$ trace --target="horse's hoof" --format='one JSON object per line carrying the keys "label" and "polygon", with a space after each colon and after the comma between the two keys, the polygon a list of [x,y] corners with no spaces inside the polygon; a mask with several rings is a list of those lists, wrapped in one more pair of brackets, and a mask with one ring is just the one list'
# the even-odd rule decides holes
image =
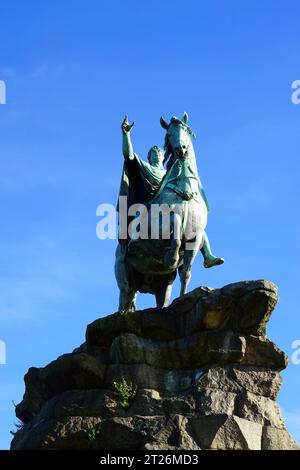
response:
{"label": "horse's hoof", "polygon": [[118,314],[123,315],[127,313],[129,311],[125,309],[121,309],[117,311]]}
{"label": "horse's hoof", "polygon": [[211,259],[207,261],[203,261],[205,262],[203,264],[205,268],[210,268],[214,266],[220,265],[224,263],[224,260],[225,259],[216,257],[216,258]]}

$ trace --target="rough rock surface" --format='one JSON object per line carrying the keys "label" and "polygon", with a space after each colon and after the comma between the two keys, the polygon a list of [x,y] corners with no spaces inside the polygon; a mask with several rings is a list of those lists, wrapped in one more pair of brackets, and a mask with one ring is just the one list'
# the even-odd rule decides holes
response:
{"label": "rough rock surface", "polygon": [[[25,377],[26,388],[23,400],[16,408],[16,415],[25,425],[15,434],[11,449],[171,449],[294,449],[298,448],[286,429],[279,409],[275,402],[281,383],[280,371],[287,366],[287,357],[266,336],[266,326],[277,301],[277,287],[269,281],[247,281],[228,285],[220,289],[200,287],[173,302],[168,308],[143,310],[122,315],[117,313],[97,320],[87,327],[86,342],[70,354],[65,354],[43,368],[30,368]],[[138,388],[129,408],[122,407],[120,396],[113,386],[114,381],[119,382],[122,377]]]}

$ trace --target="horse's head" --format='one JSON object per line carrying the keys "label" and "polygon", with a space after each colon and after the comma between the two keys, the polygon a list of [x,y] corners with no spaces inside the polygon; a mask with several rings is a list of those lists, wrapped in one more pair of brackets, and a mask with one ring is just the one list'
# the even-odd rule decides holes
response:
{"label": "horse's head", "polygon": [[186,157],[189,151],[191,144],[191,138],[196,138],[193,132],[187,124],[188,116],[186,112],[185,112],[181,120],[173,115],[169,124],[161,117],[160,122],[161,126],[167,131],[165,139],[165,151],[166,159],[172,153],[176,158],[180,158],[182,159]]}

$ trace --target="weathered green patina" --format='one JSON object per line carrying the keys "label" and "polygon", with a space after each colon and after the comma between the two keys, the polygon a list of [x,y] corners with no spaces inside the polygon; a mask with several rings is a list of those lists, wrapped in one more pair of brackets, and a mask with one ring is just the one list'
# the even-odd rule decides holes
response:
{"label": "weathered green patina", "polygon": [[[181,282],[181,295],[185,293],[191,276],[191,267],[197,253],[201,250],[206,268],[221,264],[225,261],[212,254],[205,230],[209,208],[206,196],[198,174],[196,159],[192,142],[195,135],[187,124],[188,116],[184,112],[183,119],[173,116],[169,124],[161,117],[160,123],[166,131],[164,151],[156,145],[148,151],[148,162],[141,160],[133,149],[130,133],[134,123],[130,124],[126,115],[122,125],[122,129],[124,164],[119,195],[127,197],[128,206],[137,208],[137,217],[128,217],[127,229],[134,218],[137,226],[141,219],[141,213],[148,211],[143,217],[147,217],[147,228],[151,236],[136,238],[130,237],[120,239],[116,254],[115,272],[120,292],[119,311],[134,310],[137,291],[156,294],[157,307],[167,306],[170,297],[172,285],[178,268]],[[154,207],[167,207],[169,211],[169,226],[159,211],[156,217],[152,217]],[[153,237],[155,223],[159,237]],[[152,220],[148,221],[149,210]]]}

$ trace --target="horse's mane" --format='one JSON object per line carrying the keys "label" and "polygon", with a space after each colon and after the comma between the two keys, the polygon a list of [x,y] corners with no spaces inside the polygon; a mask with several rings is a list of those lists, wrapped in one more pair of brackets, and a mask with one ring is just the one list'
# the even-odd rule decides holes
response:
{"label": "horse's mane", "polygon": [[189,134],[192,139],[195,139],[196,137],[195,133],[192,130],[184,121],[174,116],[171,119],[170,126],[171,124],[175,124],[179,125],[184,128],[188,134]]}

